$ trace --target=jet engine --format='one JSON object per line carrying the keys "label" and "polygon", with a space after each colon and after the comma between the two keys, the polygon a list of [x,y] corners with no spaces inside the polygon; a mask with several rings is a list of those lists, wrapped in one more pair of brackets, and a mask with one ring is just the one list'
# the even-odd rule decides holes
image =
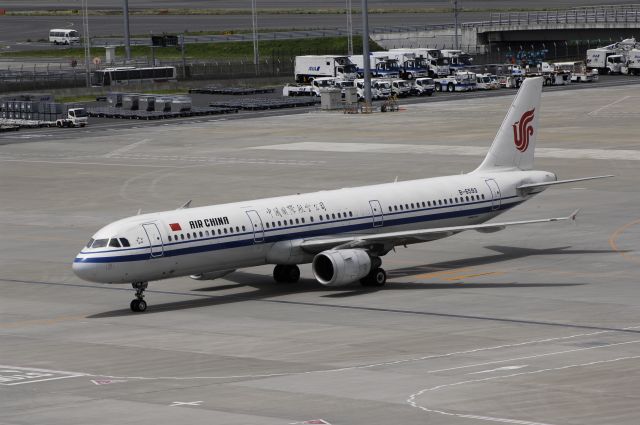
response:
{"label": "jet engine", "polygon": [[361,249],[346,249],[344,250],[329,250],[321,252],[314,257],[312,264],[312,270],[317,281],[326,286],[343,286],[354,282],[366,276],[372,268],[372,259],[366,251]]}

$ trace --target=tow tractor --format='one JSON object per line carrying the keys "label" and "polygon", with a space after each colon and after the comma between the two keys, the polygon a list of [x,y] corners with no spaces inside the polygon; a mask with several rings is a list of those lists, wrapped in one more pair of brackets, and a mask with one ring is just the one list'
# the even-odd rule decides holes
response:
{"label": "tow tractor", "polygon": [[84,108],[72,108],[67,111],[67,118],[61,118],[56,120],[56,126],[60,128],[65,127],[85,127],[88,123],[88,114]]}

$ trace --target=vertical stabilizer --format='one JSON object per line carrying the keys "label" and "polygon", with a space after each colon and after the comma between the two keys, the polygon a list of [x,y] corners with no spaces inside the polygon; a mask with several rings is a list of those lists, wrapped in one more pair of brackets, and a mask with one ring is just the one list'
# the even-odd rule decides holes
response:
{"label": "vertical stabilizer", "polygon": [[540,101],[543,82],[542,77],[526,78],[520,88],[482,164],[474,172],[507,169],[529,170],[533,168],[536,137],[538,130],[538,119],[540,112]]}

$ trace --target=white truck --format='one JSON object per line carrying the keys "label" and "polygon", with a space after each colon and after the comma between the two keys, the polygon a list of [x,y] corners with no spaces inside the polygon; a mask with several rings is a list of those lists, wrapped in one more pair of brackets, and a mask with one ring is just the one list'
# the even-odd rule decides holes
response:
{"label": "white truck", "polygon": [[495,89],[500,88],[500,84],[493,81],[490,74],[476,74],[476,89],[481,90],[491,90]]}
{"label": "white truck", "polygon": [[473,65],[473,57],[466,53],[461,50],[449,50],[445,49],[440,51],[443,57],[449,60],[450,73],[455,73],[464,69],[465,67]]}
{"label": "white truck", "polygon": [[426,68],[429,77],[446,76],[450,74],[450,63],[448,58],[446,58],[442,55],[440,50],[424,48],[400,48],[398,49],[390,49],[388,53],[396,52],[413,53],[418,60],[419,58]]}
{"label": "white truck", "polygon": [[435,84],[433,78],[427,77],[422,78],[417,78],[413,81],[413,85],[411,88],[411,94],[418,96],[425,96],[423,95],[431,96],[435,90]]}
{"label": "white truck", "polygon": [[[386,99],[391,96],[391,85],[390,81],[382,79],[371,79],[371,95],[373,100]],[[357,89],[357,93],[358,99],[362,101],[365,97],[364,90],[364,79],[356,79],[354,82]]]}
{"label": "white truck", "polygon": [[[386,54],[384,51],[385,55],[374,56],[372,53],[370,56],[370,72],[371,76],[381,78],[400,78],[400,69],[397,60],[391,59]],[[360,77],[364,77],[364,59],[362,55],[353,55],[348,58],[356,65],[358,73]]]}
{"label": "white truck", "polygon": [[426,59],[422,56],[417,55],[415,52],[404,49],[393,49],[385,53],[391,58],[397,60],[401,70],[400,75],[401,78],[409,80],[422,77],[428,77],[429,73],[428,65]]}
{"label": "white truck", "polygon": [[294,75],[296,83],[307,83],[314,79],[322,77],[338,77],[345,80],[352,80],[357,78],[357,66],[351,62],[347,56],[317,55],[306,55],[304,56],[296,56],[295,61]]}
{"label": "white truck", "polygon": [[633,49],[628,51],[626,55],[626,65],[623,69],[623,73],[634,75],[640,75],[640,49]]}
{"label": "white truck", "polygon": [[85,127],[88,123],[88,114],[84,108],[70,108],[67,112],[67,117],[58,119],[56,121],[56,126],[60,128],[67,127]]}
{"label": "white truck", "polygon": [[469,91],[476,90],[476,74],[468,71],[460,71],[453,75],[434,79],[435,90],[440,92],[445,91],[449,92],[460,91]]}
{"label": "white truck", "polygon": [[625,61],[624,55],[618,54],[615,50],[611,50],[607,48],[598,48],[596,49],[591,49],[587,50],[586,64],[589,69],[597,69],[599,73],[608,74],[620,74]]}
{"label": "white truck", "polygon": [[406,97],[410,95],[411,91],[411,84],[404,80],[400,79],[391,80],[391,88],[392,94],[398,97]]}

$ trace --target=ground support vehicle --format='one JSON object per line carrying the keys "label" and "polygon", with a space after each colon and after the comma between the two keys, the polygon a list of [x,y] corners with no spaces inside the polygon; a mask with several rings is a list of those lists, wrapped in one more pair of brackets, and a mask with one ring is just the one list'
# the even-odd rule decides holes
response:
{"label": "ground support vehicle", "polygon": [[80,43],[80,37],[78,31],[73,29],[51,29],[49,32],[49,42],[57,45],[61,44],[64,45],[68,45]]}
{"label": "ground support vehicle", "polygon": [[391,91],[393,96],[400,97],[408,97],[411,91],[411,87],[410,83],[405,80],[400,79],[396,79],[391,81]]}
{"label": "ground support vehicle", "polygon": [[640,75],[640,49],[635,49],[635,48],[627,52],[626,59],[626,63],[622,70],[623,73],[631,75]]}
{"label": "ground support vehicle", "polygon": [[413,80],[413,84],[410,91],[412,95],[417,96],[431,96],[435,90],[435,84],[433,78],[424,77],[422,78],[417,78]]}
{"label": "ground support vehicle", "polygon": [[476,74],[476,90],[492,90],[500,88],[500,86],[497,80],[492,80],[491,75],[489,74]]}
{"label": "ground support vehicle", "polygon": [[[375,57],[371,54],[370,59],[370,74],[372,77],[383,78],[400,78],[400,69],[396,60],[390,60],[387,56],[381,57],[382,56]],[[362,55],[349,56],[350,60],[357,66],[357,71],[359,78],[364,78],[364,60]]]}
{"label": "ground support vehicle", "polygon": [[435,91],[445,91],[449,92],[460,91],[469,91],[476,90],[476,74],[469,72],[459,72],[454,75],[441,78],[434,78]]}
{"label": "ground support vehicle", "polygon": [[55,125],[60,128],[65,127],[85,127],[88,123],[88,116],[87,111],[83,108],[70,108],[67,112],[67,116],[64,118],[60,118],[56,120]]}
{"label": "ground support vehicle", "polygon": [[598,80],[598,69],[587,69],[585,63],[581,61],[573,61],[571,62],[556,62],[554,65],[556,72],[561,73],[570,73],[570,82],[592,82]]}
{"label": "ground support vehicle", "polygon": [[347,80],[352,80],[357,78],[357,66],[346,56],[316,55],[306,55],[304,56],[296,56],[295,61],[294,74],[296,83],[307,83],[314,79],[322,77],[336,77]]}
{"label": "ground support vehicle", "polygon": [[625,67],[628,61],[629,52],[640,47],[639,43],[636,43],[635,38],[629,38],[613,44],[598,48],[587,50],[586,59],[586,67],[590,69],[597,69],[600,74],[614,74],[623,72],[623,67]]}

